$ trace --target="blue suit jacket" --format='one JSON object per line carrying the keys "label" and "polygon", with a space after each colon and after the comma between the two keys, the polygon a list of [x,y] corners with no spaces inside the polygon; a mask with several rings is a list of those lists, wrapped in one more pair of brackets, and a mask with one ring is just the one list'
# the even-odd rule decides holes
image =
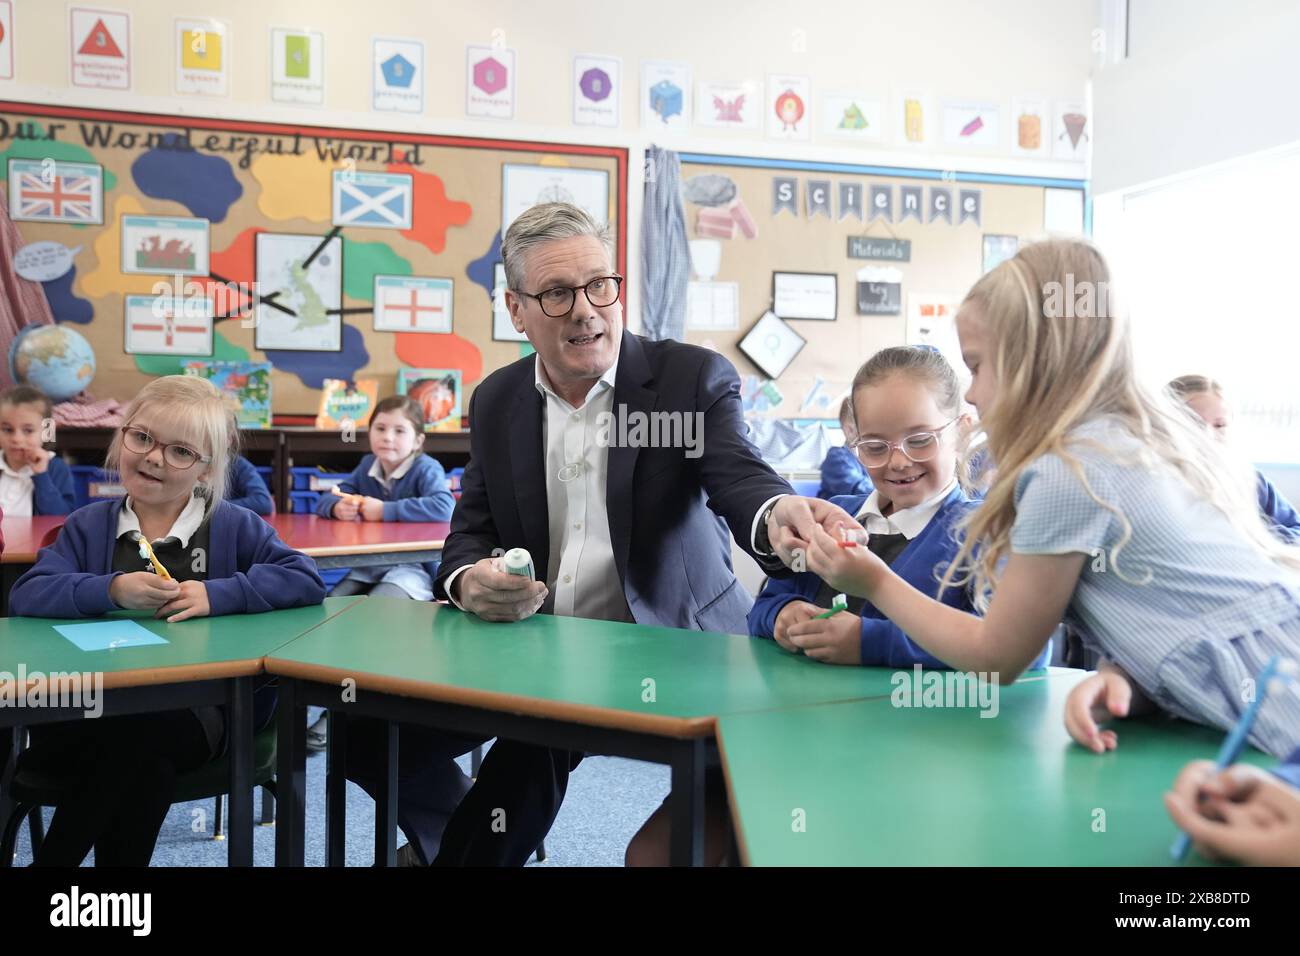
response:
{"label": "blue suit jacket", "polygon": [[[793,491],[761,458],[745,436],[737,372],[725,358],[708,350],[670,340],[651,341],[623,332],[613,398],[615,412],[675,412],[704,415],[699,457],[689,458],[683,448],[609,447],[606,505],[614,556],[625,598],[636,623],[743,634],[752,599],[733,574],[727,531],[751,555],[751,527],[757,511],[768,498]],[[535,358],[531,355],[493,373],[476,388],[470,404],[471,458],[462,478],[462,496],[455,508],[434,595],[444,599],[447,575],[492,554],[495,548],[527,547],[540,574],[545,574],[550,554],[548,509],[542,436],[544,401],[535,386]],[[788,573],[778,564],[758,559],[770,574]],[[552,611],[551,596],[541,612]]]}
{"label": "blue suit jacket", "polygon": [[[909,542],[891,565],[892,570],[919,591],[961,611],[976,614],[966,587],[951,587],[938,595],[938,583],[946,566],[955,557],[958,547],[952,532],[956,522],[978,505],[959,487],[952,491],[920,534]],[[861,626],[861,664],[868,666],[909,667],[915,664],[944,668],[948,666],[915,644],[899,627],[868,602],[863,608]],[[822,582],[814,573],[804,572],[783,580],[768,580],[748,616],[749,632],[756,636],[771,638],[774,632],[776,617],[784,606],[794,600],[815,601]],[[833,502],[855,516],[868,495],[833,497]],[[1030,668],[1045,667],[1050,659],[1050,644]]]}

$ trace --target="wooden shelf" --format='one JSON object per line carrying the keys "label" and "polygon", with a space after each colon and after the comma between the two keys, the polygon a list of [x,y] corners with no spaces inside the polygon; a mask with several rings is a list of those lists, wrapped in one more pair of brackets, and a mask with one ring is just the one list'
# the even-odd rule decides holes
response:
{"label": "wooden shelf", "polygon": [[[241,452],[256,465],[273,468],[273,495],[279,513],[288,513],[290,483],[289,468],[294,465],[323,465],[341,471],[351,471],[369,450],[368,429],[358,429],[354,441],[344,441],[342,432],[297,426],[279,426],[268,429],[240,430]],[[56,450],[76,463],[102,466],[105,454],[117,429],[108,427],[92,428],[61,427],[57,430]],[[468,430],[455,432],[431,432],[426,434],[423,451],[437,459],[447,469],[464,466],[469,460],[470,440]]]}

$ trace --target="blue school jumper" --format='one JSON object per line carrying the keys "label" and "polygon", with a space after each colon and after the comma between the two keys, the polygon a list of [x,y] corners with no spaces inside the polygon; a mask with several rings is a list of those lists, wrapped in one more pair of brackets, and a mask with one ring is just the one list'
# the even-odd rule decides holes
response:
{"label": "blue school jumper", "polygon": [[[93,845],[98,865],[147,865],[171,800],[176,776],[206,763],[222,752],[227,723],[220,707],[209,707],[43,725],[32,728],[32,747],[20,756],[20,767],[71,775],[78,782],[61,802],[36,861],[40,865],[77,866]],[[224,502],[212,510],[184,546],[175,538],[163,546],[173,554],[173,573],[181,577],[189,556],[184,552],[206,545],[207,567],[201,574],[212,615],[254,612],[321,603],[326,592],[311,560],[285,546],[267,523],[247,509]],[[117,534],[122,499],[95,502],[71,514],[54,544],[40,550],[36,565],[19,579],[11,593],[13,613],[58,618],[99,616],[119,609],[108,593],[129,544]],[[275,686],[266,682],[254,692],[254,724],[259,727],[269,724],[275,705]]]}
{"label": "blue school jumper", "polygon": [[1300,544],[1300,517],[1290,503],[1263,474],[1257,471],[1257,493],[1260,510],[1264,517],[1268,519],[1275,535],[1283,541],[1290,544]]}
{"label": "blue school jumper", "polygon": [[228,480],[227,502],[246,508],[259,515],[270,515],[273,510],[273,501],[267,485],[250,461],[241,456],[236,456],[231,463]]}
{"label": "blue school jumper", "polygon": [[[366,454],[350,476],[338,484],[340,491],[376,498],[384,502],[383,520],[403,522],[447,522],[450,518],[455,504],[442,465],[427,454],[419,455],[405,474],[386,489],[380,481],[369,474],[376,460],[375,454]],[[340,499],[332,494],[322,494],[316,510],[319,515],[332,518],[334,510]],[[438,561],[421,565],[432,581],[437,575]]]}
{"label": "blue school jumper", "polygon": [[1274,768],[1273,772],[1279,777],[1295,788],[1300,789],[1300,747],[1289,756],[1285,762]]}
{"label": "blue school jumper", "polygon": [[57,456],[51,458],[44,473],[32,475],[33,484],[32,499],[32,515],[67,515],[76,508],[76,499],[72,476],[69,468],[61,458]]}
{"label": "blue school jumper", "polygon": [[[948,496],[920,534],[913,538],[891,563],[892,570],[919,591],[963,612],[976,613],[965,587],[950,586],[938,597],[939,580],[959,548],[953,536],[954,524],[978,505],[958,486]],[[861,613],[861,664],[865,666],[910,667],[916,664],[939,668],[949,667],[912,642],[899,627],[868,602]],[[802,600],[814,603],[822,584],[821,579],[811,572],[803,572],[784,579],[768,579],[748,616],[749,634],[771,639],[779,611],[791,601]],[[856,517],[868,495],[833,497],[832,502]],[[1045,667],[1050,657],[1050,644],[1029,667]]]}
{"label": "blue school jumper", "polygon": [[865,468],[853,451],[842,445],[831,448],[821,466],[821,482],[817,496],[822,499],[829,499],[833,497],[856,495],[866,497],[875,489]]}
{"label": "blue school jumper", "polygon": [[[223,501],[208,517],[210,538],[206,584],[211,616],[259,612],[317,604],[323,600],[326,591],[312,560],[285,545],[271,526],[249,510]],[[71,513],[54,544],[39,551],[36,564],[17,580],[9,597],[12,615],[60,618],[98,617],[120,609],[109,595],[122,499],[113,499],[90,504]]]}

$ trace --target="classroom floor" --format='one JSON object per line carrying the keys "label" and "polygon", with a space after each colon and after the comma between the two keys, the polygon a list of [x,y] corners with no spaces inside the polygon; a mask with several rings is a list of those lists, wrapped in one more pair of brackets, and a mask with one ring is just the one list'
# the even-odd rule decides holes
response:
{"label": "classroom floor", "polygon": [[[625,847],[642,822],[657,808],[669,789],[670,775],[667,766],[609,757],[589,757],[572,774],[566,800],[546,842],[548,857],[544,865],[532,860],[531,866],[622,866]],[[173,805],[166,819],[153,855],[152,866],[225,866],[227,857],[226,842],[211,839],[214,800]],[[325,757],[319,753],[307,761],[306,865],[323,867],[325,859],[324,824]],[[348,824],[346,865],[369,866],[373,863],[374,803],[358,786],[348,783]],[[256,827],[254,833],[254,861],[257,866],[274,866],[274,827]],[[25,866],[32,861],[27,826],[22,827],[14,866]],[[260,815],[261,790],[254,797],[255,819]],[[461,762],[468,773],[468,756]],[[46,810],[47,823],[52,810]],[[399,832],[399,845],[405,841]]]}

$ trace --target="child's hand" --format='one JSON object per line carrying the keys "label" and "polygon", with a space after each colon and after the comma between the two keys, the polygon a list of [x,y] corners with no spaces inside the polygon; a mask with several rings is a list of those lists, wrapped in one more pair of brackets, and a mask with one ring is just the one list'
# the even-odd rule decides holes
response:
{"label": "child's hand", "polygon": [[193,617],[209,616],[210,606],[204,582],[198,581],[186,581],[179,584],[180,593],[156,612],[155,618],[166,618],[168,623],[173,623]]}
{"label": "child's hand", "polygon": [[50,461],[54,455],[53,451],[38,448],[34,450],[27,452],[27,460],[31,467],[33,474],[41,474],[46,473]]}
{"label": "child's hand", "polygon": [[1246,864],[1271,866],[1300,865],[1300,791],[1256,767],[1238,764],[1218,774],[1210,761],[1195,761],[1185,767],[1164,797],[1166,808],[1177,825],[1191,837],[1198,852],[1210,859],[1226,859]]}
{"label": "child's hand", "polygon": [[823,611],[814,604],[800,600],[796,600],[788,603],[779,611],[774,623],[774,638],[778,645],[787,651],[796,654],[800,653],[800,649],[789,640],[788,629],[795,624],[811,620],[815,616]]}
{"label": "child's hand", "polygon": [[1097,753],[1102,753],[1117,748],[1117,734],[1111,730],[1100,731],[1097,726],[1115,717],[1129,716],[1133,693],[1133,687],[1126,674],[1116,668],[1103,668],[1076,686],[1071,692],[1066,702],[1065,719],[1067,730],[1075,741]]}
{"label": "child's hand", "polygon": [[359,514],[360,509],[356,500],[352,498],[342,498],[336,502],[332,511],[332,517],[337,520],[348,521],[356,520]]}
{"label": "child's hand", "polygon": [[[794,563],[807,548],[814,527],[832,528],[842,522],[852,523],[853,519],[842,508],[825,500],[794,495],[786,495],[778,500],[769,517],[767,526],[769,541],[775,555],[788,567],[794,567]],[[795,567],[796,572],[803,569]]]}
{"label": "child's hand", "polygon": [[360,514],[363,520],[372,521],[382,521],[384,513],[384,502],[379,499],[367,496],[362,501],[360,507]]}
{"label": "child's hand", "polygon": [[159,608],[180,595],[180,585],[173,580],[165,579],[152,572],[141,571],[116,575],[109,586],[109,596],[119,608],[138,610]]}
{"label": "child's hand", "polygon": [[849,665],[861,664],[861,618],[857,615],[844,610],[828,618],[820,620],[810,620],[793,625],[788,631],[788,640],[810,658],[827,663]]}
{"label": "child's hand", "polygon": [[820,527],[815,527],[806,555],[807,568],[836,590],[868,598],[881,573],[888,573],[888,566],[864,546],[845,548],[840,546],[837,540]]}

